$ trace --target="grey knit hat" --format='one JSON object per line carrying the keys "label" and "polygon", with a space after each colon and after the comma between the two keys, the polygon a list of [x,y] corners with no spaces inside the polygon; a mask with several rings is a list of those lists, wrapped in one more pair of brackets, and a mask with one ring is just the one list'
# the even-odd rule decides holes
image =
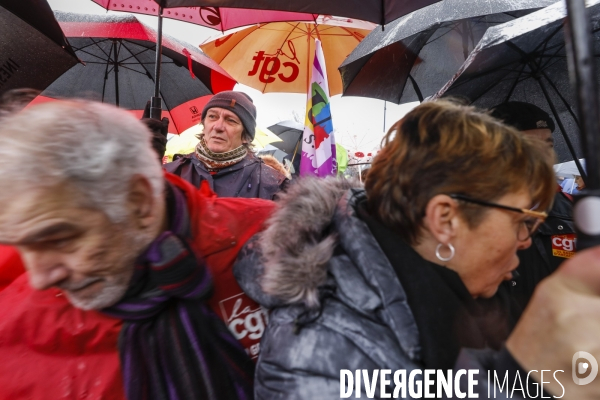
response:
{"label": "grey knit hat", "polygon": [[201,116],[203,122],[209,109],[215,107],[226,109],[236,114],[240,119],[247,133],[254,139],[255,135],[256,121],[256,109],[251,98],[246,94],[242,92],[232,91],[223,91],[213,96],[203,109]]}

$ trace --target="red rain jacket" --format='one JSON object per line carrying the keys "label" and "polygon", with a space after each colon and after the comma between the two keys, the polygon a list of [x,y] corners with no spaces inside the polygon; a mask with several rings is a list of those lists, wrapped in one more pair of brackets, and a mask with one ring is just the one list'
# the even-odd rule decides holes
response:
{"label": "red rain jacket", "polygon": [[[95,311],[82,311],[72,306],[57,288],[37,292],[29,286],[26,274],[22,274],[0,293],[0,399],[124,399],[124,393],[117,344],[121,321]],[[266,323],[266,317],[260,306],[243,294],[232,273],[232,265],[243,244],[255,233],[262,229],[264,220],[269,216],[274,206],[273,202],[257,199],[218,198],[205,186],[199,190],[174,175],[166,174],[167,180],[185,192],[196,245],[205,258],[213,276],[215,288],[209,305],[227,324],[251,355],[258,352],[258,344]],[[6,270],[0,264],[0,275]]]}

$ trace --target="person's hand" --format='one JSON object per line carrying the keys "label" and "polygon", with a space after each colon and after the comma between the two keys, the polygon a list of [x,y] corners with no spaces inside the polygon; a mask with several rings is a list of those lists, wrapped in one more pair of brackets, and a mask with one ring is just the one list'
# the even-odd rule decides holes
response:
{"label": "person's hand", "polygon": [[[544,388],[556,396],[561,397],[563,389],[552,376],[555,370],[564,370],[555,375],[564,388],[564,399],[600,399],[600,375],[587,385],[574,384],[573,375],[574,354],[580,351],[585,351],[600,361],[600,246],[582,251],[566,262],[552,275],[540,283],[528,307],[507,342],[506,347],[518,363],[527,371],[538,370],[531,373],[536,382],[541,382],[541,370],[551,370],[544,375]],[[582,378],[588,376],[592,368],[591,363],[587,362],[587,372],[576,376]],[[586,363],[582,358],[574,364],[584,367]]]}
{"label": "person's hand", "polygon": [[143,115],[141,120],[149,129],[152,134],[152,144],[154,149],[158,155],[160,161],[162,164],[162,159],[164,155],[166,148],[168,129],[169,123],[169,119],[165,117],[160,120],[150,118],[150,101],[148,101],[145,107]]}

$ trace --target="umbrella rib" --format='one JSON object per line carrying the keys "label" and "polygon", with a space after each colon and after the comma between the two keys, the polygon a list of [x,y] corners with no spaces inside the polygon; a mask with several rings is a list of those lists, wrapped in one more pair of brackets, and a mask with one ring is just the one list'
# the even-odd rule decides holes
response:
{"label": "umbrella rib", "polygon": [[[135,60],[139,62],[139,63],[146,72],[146,76],[152,77],[151,78],[154,83],[155,79],[156,78],[153,78],[149,71],[146,67],[145,64],[140,61],[136,56],[132,54],[132,56]],[[128,50],[129,50],[127,47],[125,48]],[[162,59],[162,57],[160,58]],[[162,60],[160,61],[162,62]],[[163,100],[164,102],[164,99]]]}
{"label": "umbrella rib", "polygon": [[[136,70],[130,67],[126,66],[124,66],[119,63],[119,66],[123,69],[125,69],[129,71],[137,73],[141,75],[147,75],[144,72]],[[139,65],[141,65],[140,63]]]}
{"label": "umbrella rib", "polygon": [[[102,90],[102,94],[101,101],[104,102],[105,93],[107,81],[108,81],[108,77],[110,61],[110,56],[106,63],[105,75]],[[114,41],[111,45],[111,50],[114,43]]]}
{"label": "umbrella rib", "polygon": [[[79,52],[89,55],[92,57],[94,57],[100,60],[96,63],[103,63],[108,61],[108,59],[104,59],[99,56],[85,51],[79,50]],[[84,60],[85,63],[94,63],[96,62],[92,61]]]}
{"label": "umbrella rib", "polygon": [[[123,63],[119,62],[119,66],[123,65],[127,66],[128,65],[152,65],[155,63],[153,62],[131,62]],[[103,62],[95,61],[83,61],[87,64],[104,64]],[[175,64],[177,63],[170,61],[166,61],[168,62],[164,62],[161,64]]]}
{"label": "umbrella rib", "polygon": [[[102,52],[106,55],[108,61],[109,59],[110,61],[111,55],[106,53],[104,50],[99,44],[105,41],[108,41],[108,39],[103,39],[99,41],[95,42],[93,38],[90,38],[95,46]],[[112,48],[112,42],[111,44],[111,50]]]}
{"label": "umbrella rib", "polygon": [[[137,58],[138,55],[151,50],[150,48],[143,47],[145,48],[141,51],[134,54],[134,52],[128,47],[124,47],[130,52],[131,56],[123,59],[122,62],[126,61],[132,58],[136,58],[134,59],[138,60]],[[136,45],[138,45],[137,44],[127,40],[122,41],[128,43],[130,43]],[[140,62],[138,61],[139,64]]]}
{"label": "umbrella rib", "polygon": [[463,85],[471,82],[476,79],[490,74],[496,72],[500,71],[506,68],[509,72],[515,71],[515,69],[513,68],[509,68],[510,65],[515,63],[514,61],[511,62],[497,67],[492,69],[477,73],[468,78],[470,79],[462,82],[458,82],[454,85],[452,86],[457,87],[459,87]]}
{"label": "umbrella rib", "polygon": [[[218,60],[219,63],[223,61],[225,58],[229,56],[229,55],[233,50],[235,48],[243,41],[252,33],[259,29],[260,27],[255,29],[251,28],[249,28],[247,29],[254,29],[252,30],[253,31],[248,33],[238,41],[235,45],[231,47],[231,49],[226,52],[223,56],[219,62]],[[237,33],[235,33],[231,34],[232,36],[240,32],[235,32]],[[210,43],[214,43],[214,40],[213,42]]]}
{"label": "umbrella rib", "polygon": [[[89,38],[92,42],[92,43],[79,48],[73,47],[75,51],[84,53],[97,58],[103,61],[104,62],[109,62],[111,57],[110,55],[105,52],[103,48],[98,45],[106,40],[107,39],[103,39],[99,41],[95,41],[93,38]],[[99,56],[91,53],[83,49],[85,49],[92,46],[94,46],[98,48],[107,58],[103,59]]]}
{"label": "umbrella rib", "polygon": [[[316,33],[317,37],[319,41],[323,41],[321,39],[320,33],[317,25],[314,26],[314,30]],[[311,36],[312,38],[312,33],[313,29],[312,27],[309,31],[309,33]],[[307,27],[308,29],[308,26]]]}
{"label": "umbrella rib", "polygon": [[551,39],[563,28],[561,23],[561,25],[558,27],[539,44],[531,53],[539,51],[539,48],[542,47],[546,46]]}
{"label": "umbrella rib", "polygon": [[[532,60],[525,64],[523,68],[531,62],[536,68],[538,72],[544,76],[550,85],[557,94],[566,107],[568,111],[574,119],[577,125],[579,126],[578,120],[575,115],[570,106],[566,100],[558,90],[546,73],[545,69],[553,66],[547,64],[543,66],[536,62]],[[511,42],[506,42],[510,47],[519,52],[522,56],[526,57],[530,55]],[[559,45],[556,50],[555,55],[561,50],[564,46]],[[532,77],[537,80],[540,86],[542,86],[539,77]],[[553,55],[550,55],[548,61],[549,62],[553,59]],[[549,39],[544,42],[547,46]],[[556,35],[556,31],[552,34],[552,35]],[[548,47],[544,47],[544,49],[548,49]],[[540,59],[539,55],[537,58]],[[550,101],[547,99],[548,103]],[[554,64],[557,62],[556,60]]]}
{"label": "umbrella rib", "polygon": [[[471,100],[470,104],[472,104],[476,102],[482,95],[488,92],[496,86],[501,82],[503,82],[503,79],[498,79],[500,80],[496,80],[492,85],[488,87],[484,90],[482,90],[480,94],[472,100]],[[497,68],[495,71],[498,71],[502,69],[503,68]],[[494,71],[490,71],[486,72],[489,73],[494,72]],[[509,70],[509,72],[511,71],[515,71],[513,70]],[[485,74],[480,75],[481,76]]]}
{"label": "umbrella rib", "polygon": [[349,36],[354,38],[355,39],[360,43],[363,40],[361,39],[360,39],[352,32],[347,28],[345,27],[341,27],[342,29],[348,33],[348,35],[338,35],[340,34],[332,35],[327,35],[330,36],[341,36],[345,37]]}
{"label": "umbrella rib", "polygon": [[82,51],[87,48],[93,46],[98,47],[98,49],[104,53],[107,57],[111,56],[105,52],[103,48],[99,46],[99,44],[105,42],[110,41],[107,39],[101,39],[97,41],[92,38],[88,38],[86,39],[90,39],[92,43],[86,45],[76,49],[76,50],[80,50]]}
{"label": "umbrella rib", "polygon": [[[541,61],[539,65],[541,69],[544,69],[549,68],[557,62],[560,61],[557,59],[566,58],[564,57],[559,57],[558,54],[560,51],[564,49],[564,43],[562,46],[558,46],[554,54],[547,56],[545,54],[541,54],[537,56],[537,59]],[[544,61],[545,57],[547,59]]]}
{"label": "umbrella rib", "polygon": [[[452,32],[453,30],[458,29],[457,27],[458,23],[457,21],[454,21],[448,25],[452,25],[452,28],[449,29],[445,32],[439,36],[436,37],[430,41],[426,42],[423,46],[424,47],[436,41]],[[433,26],[427,29],[428,30],[433,29],[433,30],[437,30],[441,29],[444,23],[440,23],[438,27],[434,29],[433,28]],[[430,37],[430,38],[433,37],[433,33]]]}
{"label": "umbrella rib", "polygon": [[[287,44],[288,39],[294,30],[297,29],[299,24],[301,23],[296,23],[295,25],[291,24],[289,24],[294,26],[294,29],[293,29],[289,32],[288,33],[286,37],[283,41],[276,54],[277,54],[277,58],[281,51],[281,50],[285,44],[286,42]],[[266,91],[266,87],[267,83],[265,83],[262,91],[263,93]],[[268,76],[271,77],[271,75]]]}
{"label": "umbrella rib", "polygon": [[[155,80],[147,69],[143,63],[142,64],[138,58],[137,60],[137,54],[133,54],[129,49],[130,48],[124,47],[128,50],[129,50],[132,55],[132,57],[138,61],[142,67],[146,72],[146,76],[150,77],[154,83]],[[165,110],[168,111],[170,110],[169,104],[165,98],[162,94],[162,88],[161,90],[161,98],[164,105]],[[179,129],[176,124],[175,121],[172,121],[175,127],[179,132]],[[137,53],[140,54],[142,53]]]}
{"label": "umbrella rib", "polygon": [[550,57],[549,59],[542,64],[536,64],[539,68],[541,70],[549,69],[550,68],[560,61],[561,61],[561,59],[557,59],[553,57]]}
{"label": "umbrella rib", "polygon": [[[75,51],[83,53],[99,59],[100,60],[104,62],[106,62],[109,60],[101,58],[99,55],[94,54],[82,49],[76,49],[74,48]],[[92,61],[85,61],[87,63]],[[90,46],[85,46],[88,47]]]}
{"label": "umbrella rib", "polygon": [[543,69],[541,72],[544,77],[548,82],[553,90],[554,90],[561,100],[566,107],[566,108],[573,118],[579,129],[580,128],[581,128],[579,124],[578,118],[577,118],[570,105],[563,96],[552,81],[547,75]]}
{"label": "umbrella rib", "polygon": [[558,113],[550,99],[548,94],[546,90],[541,81],[538,78],[537,82],[541,89],[544,95],[545,100],[548,104],[557,123],[560,131],[563,136],[565,143],[569,149],[574,158],[575,163],[576,163],[578,168],[583,176],[585,173],[578,161],[578,158],[574,148],[558,114]]}
{"label": "umbrella rib", "polygon": [[518,73],[515,80],[504,101],[507,102],[510,98],[511,97],[514,90],[519,82],[521,75],[526,67],[526,63],[521,66],[521,70]]}

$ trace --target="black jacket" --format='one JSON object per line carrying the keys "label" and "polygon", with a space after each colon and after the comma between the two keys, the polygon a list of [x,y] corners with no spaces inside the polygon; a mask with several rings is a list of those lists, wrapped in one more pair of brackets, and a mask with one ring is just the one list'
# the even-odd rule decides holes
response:
{"label": "black jacket", "polygon": [[546,220],[541,226],[537,234],[533,237],[532,245],[527,249],[518,252],[520,264],[517,270],[519,277],[513,281],[513,286],[512,290],[517,301],[524,310],[537,284],[556,270],[561,263],[575,252],[575,244],[572,240],[575,233],[572,211],[573,207],[572,202],[567,196],[560,192],[555,195],[554,204]]}
{"label": "black jacket", "polygon": [[264,163],[260,158],[249,152],[246,157],[236,164],[221,169],[215,174],[209,173],[202,162],[193,153],[182,156],[170,163],[164,165],[164,170],[179,176],[199,188],[203,180],[208,181],[212,190],[220,197],[262,198],[263,199],[272,200],[277,192],[284,189],[289,181],[284,175]]}

